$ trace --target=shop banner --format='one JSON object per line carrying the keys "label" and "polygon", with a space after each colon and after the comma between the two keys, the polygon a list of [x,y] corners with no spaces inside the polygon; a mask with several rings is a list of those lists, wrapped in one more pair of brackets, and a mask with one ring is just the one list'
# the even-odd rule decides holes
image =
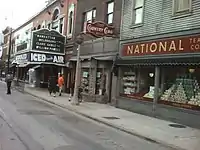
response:
{"label": "shop banner", "polygon": [[30,57],[29,58],[29,53],[22,53],[24,54],[16,55],[15,60],[17,64],[23,64],[28,62]]}
{"label": "shop banner", "polygon": [[64,55],[49,54],[41,53],[37,53],[31,52],[30,57],[30,61],[33,62],[47,62],[51,63],[64,64]]}
{"label": "shop banner", "polygon": [[64,53],[65,36],[62,35],[58,32],[54,30],[42,29],[41,30],[35,31],[33,32],[32,43],[32,50],[43,51],[47,52]]}
{"label": "shop banner", "polygon": [[172,38],[170,39],[164,39],[155,41],[147,42],[130,43],[122,45],[122,53],[121,51],[122,56],[139,56],[152,55],[171,54],[191,53],[196,53],[200,52],[200,35],[192,35],[194,36]]}
{"label": "shop banner", "polygon": [[97,21],[95,22],[90,23],[88,22],[85,23],[85,27],[84,31],[88,34],[90,34],[96,37],[102,37],[107,36],[105,37],[110,37],[114,36],[114,27],[105,23],[100,21]]}

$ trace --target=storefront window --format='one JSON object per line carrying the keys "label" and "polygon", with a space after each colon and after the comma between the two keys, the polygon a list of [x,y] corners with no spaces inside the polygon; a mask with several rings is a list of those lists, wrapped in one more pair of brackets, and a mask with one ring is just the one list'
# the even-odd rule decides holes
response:
{"label": "storefront window", "polygon": [[102,76],[102,71],[104,70],[100,69],[97,69],[96,83],[96,90],[95,94],[100,94],[102,93],[101,89],[102,90],[101,88]]}
{"label": "storefront window", "polygon": [[89,69],[87,69],[83,68],[82,71],[81,85],[82,88],[83,86],[83,91],[86,93],[88,93],[89,89]]}
{"label": "storefront window", "polygon": [[136,99],[152,101],[153,100],[154,90],[154,68],[128,68],[128,70],[126,66],[126,68],[120,68],[122,69],[121,88],[120,95],[123,96]]}
{"label": "storefront window", "polygon": [[[166,74],[167,74],[165,82],[165,89],[163,93],[160,98],[160,102],[166,104],[180,107],[194,109],[199,109],[200,111],[200,89],[199,84],[200,78],[199,76],[200,72],[200,68],[192,67],[173,67],[175,68],[170,68],[165,70]],[[169,73],[170,71],[170,75]]]}

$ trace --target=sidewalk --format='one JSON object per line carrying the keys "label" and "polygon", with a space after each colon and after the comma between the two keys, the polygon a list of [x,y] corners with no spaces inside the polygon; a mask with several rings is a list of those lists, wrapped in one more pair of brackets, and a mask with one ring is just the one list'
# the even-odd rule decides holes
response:
{"label": "sidewalk", "polygon": [[194,129],[189,127],[183,128],[174,128],[169,126],[169,124],[174,124],[171,122],[165,121],[134,113],[107,105],[95,103],[90,103],[86,102],[82,103],[78,106],[71,105],[71,104],[68,100],[68,95],[64,95],[61,97],[57,96],[56,98],[49,96],[49,94],[46,90],[42,91],[37,89],[25,87],[25,92],[49,102],[77,113],[81,115],[94,120],[110,126],[145,139],[148,140],[163,144],[170,147],[179,149],[184,150],[199,150],[200,144],[200,130]]}

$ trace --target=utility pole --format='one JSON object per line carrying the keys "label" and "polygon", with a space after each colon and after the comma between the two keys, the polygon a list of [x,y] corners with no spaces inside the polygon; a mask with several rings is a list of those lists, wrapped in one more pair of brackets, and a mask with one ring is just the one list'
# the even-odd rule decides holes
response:
{"label": "utility pole", "polygon": [[72,100],[72,104],[75,105],[79,105],[78,95],[79,93],[78,94],[79,90],[78,85],[80,83],[78,83],[80,76],[80,47],[84,40],[83,36],[81,34],[79,35],[78,35],[76,39],[76,43],[78,44],[77,52],[77,56],[76,71],[75,79],[74,94]]}
{"label": "utility pole", "polygon": [[10,57],[11,53],[12,41],[12,29],[11,27],[10,32],[9,43],[8,56],[7,69],[7,74],[9,74],[10,70]]}

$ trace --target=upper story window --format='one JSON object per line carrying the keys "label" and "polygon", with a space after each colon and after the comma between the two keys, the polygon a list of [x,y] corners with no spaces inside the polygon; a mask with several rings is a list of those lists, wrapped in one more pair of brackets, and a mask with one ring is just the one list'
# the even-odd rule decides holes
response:
{"label": "upper story window", "polygon": [[73,29],[74,23],[74,18],[75,4],[71,4],[68,11],[68,24],[67,33],[67,37],[71,38],[72,36]]}
{"label": "upper story window", "polygon": [[109,1],[111,2],[107,3],[107,24],[112,24],[113,22],[114,6],[114,1]]}
{"label": "upper story window", "polygon": [[38,25],[37,29],[40,29],[41,27],[41,25]]}
{"label": "upper story window", "polygon": [[52,24],[47,26],[49,27],[47,28],[49,28],[53,29],[62,34],[63,34],[63,30],[64,22],[62,17],[61,19],[60,10],[57,8],[56,8],[53,13],[52,20]]}
{"label": "upper story window", "polygon": [[59,13],[60,15],[59,9],[55,9],[53,13],[52,21],[53,20],[57,20],[59,16]]}
{"label": "upper story window", "polygon": [[85,22],[94,22],[96,18],[96,8],[93,9],[85,13]]}
{"label": "upper story window", "polygon": [[191,12],[192,6],[192,0],[173,0],[173,15],[175,15],[187,13]]}
{"label": "upper story window", "polygon": [[143,22],[143,18],[144,6],[144,0],[135,0],[134,6],[133,9],[133,24],[141,24]]}
{"label": "upper story window", "polygon": [[83,13],[83,19],[82,30],[84,30],[85,26],[86,21],[87,22],[91,23],[95,21],[96,19],[96,8],[94,8],[91,10]]}
{"label": "upper story window", "polygon": [[62,35],[63,31],[63,18],[61,18],[60,21],[59,26],[60,24],[59,31]]}
{"label": "upper story window", "polygon": [[73,21],[73,12],[71,11],[69,15],[69,27],[68,31],[69,29],[68,33],[71,34],[72,34],[72,29],[73,23],[72,25]]}

